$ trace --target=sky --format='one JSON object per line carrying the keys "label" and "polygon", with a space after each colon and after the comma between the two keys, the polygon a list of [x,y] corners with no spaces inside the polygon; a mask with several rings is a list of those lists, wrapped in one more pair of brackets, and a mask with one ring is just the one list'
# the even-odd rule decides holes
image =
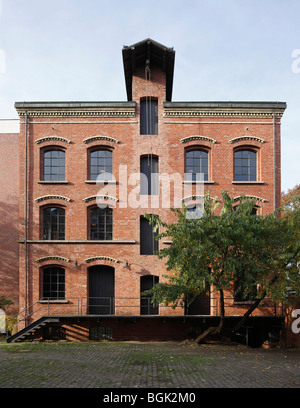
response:
{"label": "sky", "polygon": [[0,0],[0,119],[19,119],[13,103],[23,101],[127,101],[123,69],[122,48],[149,38],[174,49],[176,53],[172,101],[278,101],[288,103],[282,119],[281,139],[282,155],[282,191],[287,191],[300,182],[300,0],[154,0],[150,2],[138,0],[115,0],[110,2],[102,0]]}

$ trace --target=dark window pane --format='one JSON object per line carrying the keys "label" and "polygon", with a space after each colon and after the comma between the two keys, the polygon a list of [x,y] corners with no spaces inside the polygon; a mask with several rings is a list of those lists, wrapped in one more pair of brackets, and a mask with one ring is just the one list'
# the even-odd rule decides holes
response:
{"label": "dark window pane", "polygon": [[256,164],[257,166],[256,152],[248,150],[243,150],[234,153],[234,165],[235,181],[256,181]]}
{"label": "dark window pane", "polygon": [[43,168],[43,179],[46,181],[63,181],[65,178],[65,152],[58,150],[52,150],[50,151],[44,152]]}
{"label": "dark window pane", "polygon": [[158,248],[158,242],[155,238],[157,235],[157,230],[155,233],[153,230],[153,226],[149,224],[148,220],[146,218],[142,217],[140,220],[140,254],[143,255],[153,255],[156,250],[157,252]]}
{"label": "dark window pane", "polygon": [[92,180],[96,180],[98,176],[99,175],[103,173],[108,173],[111,174],[107,176],[106,179],[111,180],[112,176],[112,152],[108,150],[97,150],[90,153],[90,179]]}
{"label": "dark window pane", "polygon": [[185,171],[186,175],[185,177],[187,181],[191,181],[202,180],[202,174],[203,176],[203,180],[206,181],[208,180],[208,152],[200,150],[192,150],[187,152],[186,151],[185,160],[186,166]]}
{"label": "dark window pane", "polygon": [[151,134],[155,135],[158,134],[158,104],[157,100],[154,100],[148,99],[146,100],[141,100],[140,105],[140,134],[143,135]]}
{"label": "dark window pane", "polygon": [[108,208],[103,209],[98,207],[90,210],[90,240],[112,240],[113,222],[112,209]]}
{"label": "dark window pane", "polygon": [[43,210],[43,239],[46,240],[57,240],[55,239],[64,240],[65,238],[65,211],[64,209],[52,207],[53,208],[47,208]]}
{"label": "dark window pane", "polygon": [[55,299],[65,299],[65,269],[58,267],[49,267],[43,270],[43,297]]}
{"label": "dark window pane", "polygon": [[144,156],[146,157],[141,157],[140,162],[140,173],[146,177],[141,176],[140,185],[140,195],[155,195],[159,194],[159,189],[158,158],[151,156]]}

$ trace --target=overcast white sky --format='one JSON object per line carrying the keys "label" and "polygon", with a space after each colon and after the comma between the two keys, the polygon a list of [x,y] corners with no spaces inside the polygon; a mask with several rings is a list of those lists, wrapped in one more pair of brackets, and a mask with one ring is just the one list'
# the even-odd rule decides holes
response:
{"label": "overcast white sky", "polygon": [[282,120],[282,191],[300,184],[300,0],[154,0],[150,1],[132,0],[50,0],[0,0],[0,119],[18,119],[14,106],[15,101],[126,101],[126,94],[121,51],[124,45],[130,45],[149,37],[169,47],[176,50],[173,101],[286,101],[288,106]]}

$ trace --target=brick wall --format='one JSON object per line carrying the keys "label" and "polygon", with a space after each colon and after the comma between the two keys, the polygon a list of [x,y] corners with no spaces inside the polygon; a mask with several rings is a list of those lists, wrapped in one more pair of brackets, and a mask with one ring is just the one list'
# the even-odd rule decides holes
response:
{"label": "brick wall", "polygon": [[7,314],[14,314],[18,312],[18,233],[19,221],[18,217],[19,199],[19,180],[18,176],[19,156],[19,133],[0,133],[0,146],[1,144],[0,154],[0,228],[0,296],[4,296],[8,299],[14,302],[12,306],[8,306],[6,310]]}

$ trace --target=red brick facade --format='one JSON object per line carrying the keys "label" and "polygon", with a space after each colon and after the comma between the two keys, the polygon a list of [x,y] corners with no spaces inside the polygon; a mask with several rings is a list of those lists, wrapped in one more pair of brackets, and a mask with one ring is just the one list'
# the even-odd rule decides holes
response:
{"label": "red brick facade", "polygon": [[18,121],[0,121],[0,209],[1,213],[0,226],[0,296],[4,296],[14,303],[6,308],[6,312],[10,314],[15,314],[18,312],[19,290],[18,264],[18,249],[19,207],[19,179],[18,175],[19,157],[19,144]]}
{"label": "red brick facade", "polygon": [[[199,148],[208,153],[208,179],[204,183],[204,191],[209,190],[212,196],[220,196],[225,189],[236,199],[243,194],[256,198],[258,215],[268,214],[280,205],[281,188],[280,183],[280,122],[286,103],[258,102],[171,102],[174,60],[174,51],[152,41],[146,41],[125,49],[123,53],[128,102],[116,102],[16,103],[16,108],[20,116],[20,220],[19,229],[20,283],[20,308],[29,307],[29,313],[43,306],[29,321],[46,314],[57,315],[86,315],[88,311],[86,306],[90,295],[89,268],[98,265],[110,266],[114,272],[114,294],[115,302],[114,315],[140,315],[141,277],[148,275],[157,276],[162,283],[165,272],[164,263],[154,255],[140,255],[140,217],[145,213],[159,214],[164,220],[172,221],[161,186],[159,196],[134,196],[138,184],[133,175],[140,172],[140,156],[158,157],[159,173],[177,177],[175,185],[171,182],[170,205],[174,207],[174,193],[190,204],[194,201],[189,197],[198,193],[197,184],[184,182],[185,164],[185,152],[192,147]],[[108,196],[103,202],[113,206],[113,240],[91,240],[89,234],[89,209],[97,204],[96,197],[100,190],[100,195]],[[112,151],[114,184],[98,185],[89,179],[90,151],[97,147]],[[58,266],[65,271],[65,299],[45,304],[39,301],[43,296],[43,269],[48,266]],[[63,208],[65,212],[65,240],[43,240],[42,210],[48,206]],[[257,163],[256,181],[234,181],[234,152],[242,147],[256,151]],[[43,152],[48,149],[59,149],[65,152],[65,180],[58,182],[43,181]],[[140,135],[140,101],[149,96],[158,101],[158,134]],[[235,304],[231,293],[226,293],[227,315],[235,315],[240,313],[248,306]],[[159,307],[159,315],[184,316],[185,310]],[[274,313],[273,305],[267,302],[254,313],[261,315]],[[211,299],[210,315],[218,315],[217,299]],[[150,77],[144,73],[148,62],[150,67]],[[139,202],[148,199],[148,205],[137,206]],[[170,244],[164,241],[159,243],[160,247]],[[23,219],[27,204],[27,220]],[[27,237],[23,228],[27,223]]]}

